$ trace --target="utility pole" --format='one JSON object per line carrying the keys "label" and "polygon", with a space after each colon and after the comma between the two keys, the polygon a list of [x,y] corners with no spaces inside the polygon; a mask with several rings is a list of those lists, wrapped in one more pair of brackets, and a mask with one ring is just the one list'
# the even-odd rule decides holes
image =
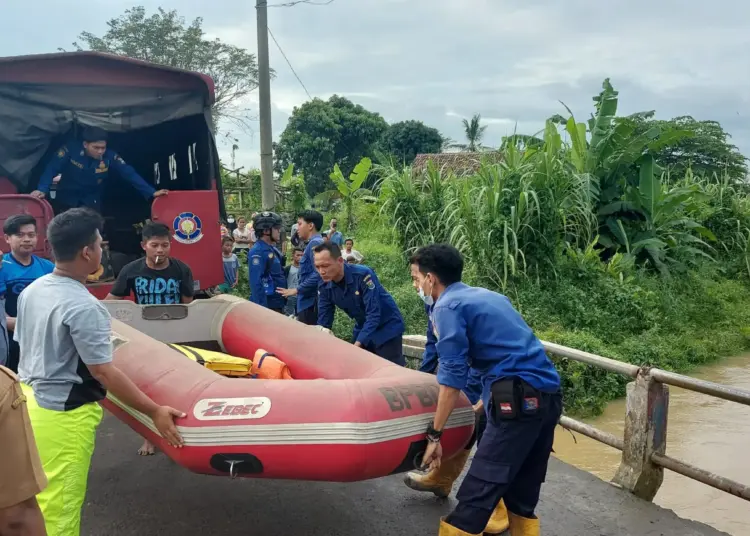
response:
{"label": "utility pole", "polygon": [[267,210],[273,210],[275,202],[275,192],[273,178],[272,143],[271,103],[270,98],[270,72],[267,17],[267,0],[256,0],[257,22],[259,86],[259,105],[261,161],[262,199],[262,209]]}

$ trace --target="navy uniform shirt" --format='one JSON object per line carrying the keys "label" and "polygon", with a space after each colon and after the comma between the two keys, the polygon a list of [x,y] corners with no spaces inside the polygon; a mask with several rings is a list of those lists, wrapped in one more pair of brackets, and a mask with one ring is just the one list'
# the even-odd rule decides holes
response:
{"label": "navy uniform shirt", "polygon": [[322,281],[314,265],[314,253],[313,248],[323,242],[322,236],[319,233],[310,238],[305,248],[303,256],[301,260],[298,274],[299,280],[297,288],[297,312],[299,313],[314,306],[318,296],[318,287]]}
{"label": "navy uniform shirt", "polygon": [[[421,372],[436,373],[439,361],[436,347],[437,341],[431,319],[432,311],[430,306],[425,305],[425,311],[428,316],[427,339],[423,356],[419,369]],[[477,370],[472,368],[469,373],[469,377],[466,386],[463,391],[472,404],[476,404],[481,397],[482,389],[481,375]]]}
{"label": "navy uniform shirt", "polygon": [[438,383],[461,390],[466,388],[470,375],[470,368],[476,370],[481,376],[485,409],[489,407],[490,386],[496,381],[504,378],[518,377],[542,392],[556,393],[560,387],[560,377],[552,362],[547,356],[541,343],[506,296],[481,288],[471,287],[462,283],[454,283],[446,288],[433,307],[431,320],[437,340],[436,348],[439,358]]}
{"label": "navy uniform shirt", "polygon": [[281,254],[277,249],[262,240],[258,240],[248,252],[249,280],[251,293],[250,301],[267,308],[276,309],[283,309],[285,302],[283,297],[276,292],[276,288],[286,288],[286,281],[281,263]]}
{"label": "navy uniform shirt", "polygon": [[363,347],[378,347],[394,338],[403,335],[405,325],[401,314],[392,296],[383,288],[373,270],[365,265],[344,264],[344,278],[338,283],[332,281],[327,283],[321,282],[319,289],[318,304],[318,325],[331,329],[333,324],[335,310],[337,306],[343,310],[355,321],[352,342],[360,342]]}
{"label": "navy uniform shirt", "polygon": [[63,204],[73,207],[86,207],[100,210],[102,193],[104,188],[104,182],[109,180],[111,170],[115,171],[118,175],[133,186],[144,198],[151,199],[156,190],[149,184],[130,166],[112,150],[107,149],[101,160],[89,157],[86,153],[82,142],[71,142],[59,149],[48,164],[40,178],[37,190],[49,195],[53,179],[56,175],[61,174],[61,179],[57,187],[55,200]]}

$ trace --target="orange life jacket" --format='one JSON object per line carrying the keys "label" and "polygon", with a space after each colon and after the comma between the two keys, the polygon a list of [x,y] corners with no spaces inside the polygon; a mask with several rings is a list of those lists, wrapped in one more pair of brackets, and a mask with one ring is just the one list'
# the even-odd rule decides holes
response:
{"label": "orange life jacket", "polygon": [[254,355],[250,373],[251,377],[261,379],[273,379],[288,380],[293,379],[289,367],[272,353],[268,352],[263,349],[258,349]]}

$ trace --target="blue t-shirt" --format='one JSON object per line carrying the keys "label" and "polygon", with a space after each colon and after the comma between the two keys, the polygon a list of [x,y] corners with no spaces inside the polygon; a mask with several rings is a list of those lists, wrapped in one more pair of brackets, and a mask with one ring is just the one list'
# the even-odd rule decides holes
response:
{"label": "blue t-shirt", "polygon": [[18,298],[22,291],[35,280],[54,271],[54,264],[48,260],[32,255],[30,265],[21,264],[10,252],[3,255],[3,265],[0,269],[0,294],[6,293],[5,311],[8,316],[13,317],[17,317],[17,310]]}
{"label": "blue t-shirt", "polygon": [[222,255],[223,263],[223,268],[225,279],[225,284],[231,287],[237,279],[237,275],[239,268],[239,260],[235,254],[232,254],[228,257]]}

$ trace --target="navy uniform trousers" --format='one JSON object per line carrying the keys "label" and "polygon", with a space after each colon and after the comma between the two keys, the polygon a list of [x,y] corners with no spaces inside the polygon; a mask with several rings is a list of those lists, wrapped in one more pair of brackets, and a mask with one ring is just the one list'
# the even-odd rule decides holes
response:
{"label": "navy uniform trousers", "polygon": [[481,424],[476,427],[479,438],[478,447],[469,470],[456,495],[458,503],[454,510],[445,520],[449,524],[470,534],[482,534],[496,506],[503,499],[508,510],[514,514],[532,519],[539,499],[541,486],[545,479],[549,457],[553,446],[555,428],[562,412],[562,394],[539,393],[539,407],[534,416],[520,413],[513,419],[497,417],[494,400],[490,408],[486,427],[482,434]]}
{"label": "navy uniform trousers", "polygon": [[387,341],[380,346],[376,346],[372,343],[363,348],[366,350],[400,366],[406,366],[406,362],[403,353],[403,347],[402,336],[400,335]]}

